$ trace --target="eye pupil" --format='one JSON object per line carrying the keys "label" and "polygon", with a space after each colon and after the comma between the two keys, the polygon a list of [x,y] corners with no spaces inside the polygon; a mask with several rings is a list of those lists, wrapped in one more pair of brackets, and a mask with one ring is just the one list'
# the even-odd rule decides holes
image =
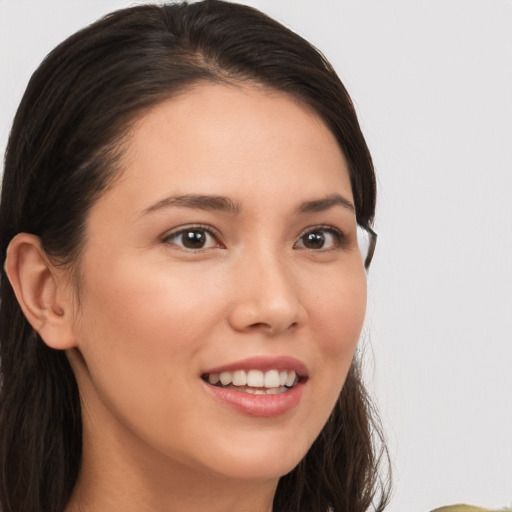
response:
{"label": "eye pupil", "polygon": [[325,234],[321,232],[317,231],[318,232],[311,232],[306,234],[303,238],[303,243],[306,248],[311,249],[319,249],[323,247],[325,242]]}
{"label": "eye pupil", "polygon": [[206,241],[206,235],[203,231],[197,230],[190,230],[182,234],[184,247],[192,249],[197,249],[201,248],[205,245]]}

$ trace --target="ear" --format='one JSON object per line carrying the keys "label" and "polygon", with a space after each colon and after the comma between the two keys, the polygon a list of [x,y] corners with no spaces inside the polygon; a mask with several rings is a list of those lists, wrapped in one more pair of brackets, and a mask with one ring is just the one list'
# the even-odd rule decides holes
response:
{"label": "ear", "polygon": [[56,349],[65,350],[75,346],[73,330],[73,305],[69,294],[64,293],[69,289],[63,271],[54,267],[42,247],[39,237],[25,233],[20,233],[13,238],[8,247],[5,265],[5,271],[22,310],[27,319],[49,347]]}

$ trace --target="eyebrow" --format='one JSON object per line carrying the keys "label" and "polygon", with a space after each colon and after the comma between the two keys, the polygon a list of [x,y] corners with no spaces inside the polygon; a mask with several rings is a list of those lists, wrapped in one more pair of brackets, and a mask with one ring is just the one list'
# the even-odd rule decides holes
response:
{"label": "eyebrow", "polygon": [[142,216],[164,208],[177,207],[215,211],[219,211],[236,214],[241,211],[241,204],[226,197],[213,195],[207,195],[187,194],[185,195],[172,195],[161,200],[143,211]]}
{"label": "eyebrow", "polygon": [[[241,204],[227,197],[214,195],[185,194],[187,195],[171,195],[159,201],[153,205],[145,209],[141,215],[145,215],[161,209],[176,207],[206,210],[209,211],[220,211],[235,214],[239,214],[242,208]],[[323,198],[309,201],[301,203],[297,209],[298,214],[320,212],[325,211],[335,206],[341,206],[355,213],[355,208],[352,202],[338,194],[333,194]]]}
{"label": "eyebrow", "polygon": [[343,207],[355,213],[355,208],[353,203],[339,194],[333,194],[324,198],[308,201],[301,204],[298,209],[297,208],[298,213],[310,213],[321,212],[329,209],[333,207],[338,205]]}

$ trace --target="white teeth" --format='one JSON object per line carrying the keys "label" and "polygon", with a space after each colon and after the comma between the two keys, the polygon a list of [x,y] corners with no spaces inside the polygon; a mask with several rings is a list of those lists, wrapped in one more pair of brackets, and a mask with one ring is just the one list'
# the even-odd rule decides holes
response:
{"label": "white teeth", "polygon": [[[233,385],[233,389],[250,394],[261,395],[271,395],[284,393],[288,391],[289,389],[283,386],[276,388],[260,389],[262,388],[253,388],[246,386],[242,387],[239,389]],[[229,389],[232,387],[230,386],[227,388]]]}
{"label": "white teeth", "polygon": [[218,383],[220,379],[220,378],[219,374],[215,373],[213,373],[208,375],[208,379],[209,383],[214,385]]}
{"label": "white teeth", "polygon": [[235,386],[245,386],[247,383],[247,376],[245,371],[243,370],[238,370],[233,373],[233,377],[232,382]]}
{"label": "white teeth", "polygon": [[[255,369],[246,371],[244,370],[237,370],[233,372],[225,371],[226,372],[208,374],[207,379],[210,384],[215,385],[221,384],[223,386],[231,386],[242,387],[249,393],[266,394],[264,393],[272,394],[286,391],[285,387],[290,388],[296,384],[297,376],[294,371],[281,371],[276,369],[272,369],[265,372]],[[251,389],[253,388],[266,388],[264,389]]]}
{"label": "white teeth", "polygon": [[280,385],[280,376],[278,371],[276,370],[270,370],[265,373],[264,378],[264,387],[267,388],[278,388]]}
{"label": "white teeth", "polygon": [[222,372],[220,375],[220,382],[225,386],[231,384],[232,380],[232,376],[231,372]]}
{"label": "white teeth", "polygon": [[262,371],[258,370],[250,370],[247,374],[247,385],[253,387],[263,387],[264,385],[264,375]]}
{"label": "white teeth", "polygon": [[291,371],[288,375],[285,386],[290,387],[295,383],[296,375],[294,371]]}

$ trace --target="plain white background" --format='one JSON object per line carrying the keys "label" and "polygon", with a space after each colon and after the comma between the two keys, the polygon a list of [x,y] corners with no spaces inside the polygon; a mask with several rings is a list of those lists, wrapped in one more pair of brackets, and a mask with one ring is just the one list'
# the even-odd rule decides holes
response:
{"label": "plain white background", "polygon": [[[367,374],[383,418],[393,460],[395,488],[390,512],[425,511],[444,504],[464,502],[494,507],[512,506],[512,2],[508,0],[247,0],[248,4],[261,8],[312,41],[334,65],[353,98],[378,171],[379,195],[376,229],[380,236],[369,280],[371,290],[368,315]],[[135,3],[121,0],[0,0],[0,152],[4,151],[10,123],[30,75],[43,57],[66,36],[111,10]]]}

